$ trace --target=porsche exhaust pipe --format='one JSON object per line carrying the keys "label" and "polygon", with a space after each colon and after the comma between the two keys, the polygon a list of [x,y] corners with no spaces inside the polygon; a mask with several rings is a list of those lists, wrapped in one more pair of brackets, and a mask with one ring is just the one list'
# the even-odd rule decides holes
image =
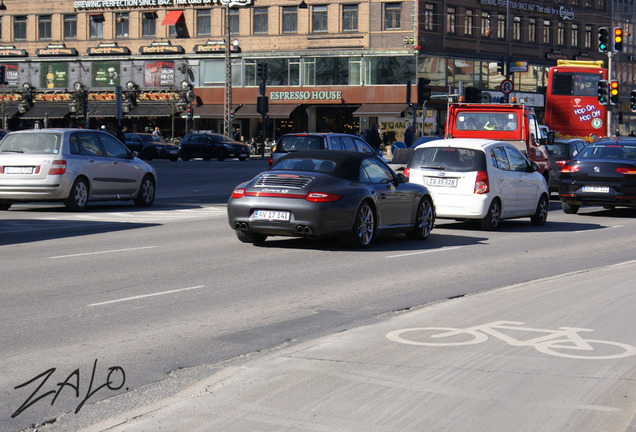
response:
{"label": "porsche exhaust pipe", "polygon": [[298,234],[305,236],[308,236],[313,234],[313,231],[311,227],[309,226],[298,225],[296,228]]}
{"label": "porsche exhaust pipe", "polygon": [[247,223],[243,222],[235,222],[235,229],[239,230],[247,230],[248,228],[248,227]]}

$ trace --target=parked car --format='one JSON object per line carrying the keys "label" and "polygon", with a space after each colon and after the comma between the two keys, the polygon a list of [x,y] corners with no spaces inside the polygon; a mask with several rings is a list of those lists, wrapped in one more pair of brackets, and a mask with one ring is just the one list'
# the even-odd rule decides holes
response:
{"label": "parked car", "polygon": [[560,170],[566,163],[580,152],[588,143],[582,139],[575,138],[573,139],[555,139],[553,143],[546,144],[546,147],[550,163],[550,172],[548,188],[550,192],[558,192]]}
{"label": "parked car", "polygon": [[371,154],[341,151],[308,151],[290,153],[278,159],[271,169],[236,187],[231,196],[227,205],[229,223],[240,241],[250,243],[263,243],[268,236],[288,236],[314,238],[329,236],[339,236],[344,244],[355,248],[368,247],[377,234],[386,233],[406,233],[410,239],[424,240],[429,237],[434,223],[435,211],[430,194],[424,186],[409,184],[403,175],[396,175],[382,160]]}
{"label": "parked car", "polygon": [[148,207],[154,203],[156,188],[156,174],[154,169],[145,162],[135,157],[133,152],[110,133],[86,129],[42,129],[17,131],[7,134],[0,143],[0,210],[8,210],[14,202],[61,201],[70,209],[77,211],[85,209],[89,201],[113,200],[133,200],[137,206]]}
{"label": "parked car", "polygon": [[0,140],[7,134],[11,131],[0,129]]}
{"label": "parked car", "polygon": [[125,133],[125,145],[131,150],[137,152],[140,158],[149,161],[153,159],[168,159],[172,161],[177,161],[179,157],[179,148],[177,145],[166,142],[164,139],[151,133]]}
{"label": "parked car", "polygon": [[534,225],[542,225],[546,222],[549,208],[549,196],[546,182],[543,176],[537,172],[537,165],[531,162],[514,146],[508,142],[484,139],[461,138],[463,139],[444,139],[421,144],[415,150],[404,172],[410,182],[423,185],[429,188],[433,198],[438,218],[447,218],[463,220],[475,219],[480,221],[483,229],[494,230],[498,228],[502,219],[528,217]]}
{"label": "parked car", "polygon": [[636,138],[630,137],[604,138],[595,141],[587,146],[571,160],[561,168],[559,191],[563,212],[570,214],[578,213],[580,206],[595,205],[600,205],[607,208],[622,207],[636,207]]}
{"label": "parked car", "polygon": [[270,156],[269,162],[270,168],[281,157],[290,152],[310,150],[331,150],[354,151],[370,154],[375,154],[374,149],[363,139],[355,135],[336,133],[290,133],[281,136],[277,141],[276,145]]}
{"label": "parked car", "polygon": [[187,161],[192,158],[200,157],[207,161],[213,158],[222,161],[228,158],[237,158],[242,161],[248,159],[250,154],[249,146],[224,135],[216,133],[204,131],[187,134],[181,141],[179,145],[179,155],[183,161]]}

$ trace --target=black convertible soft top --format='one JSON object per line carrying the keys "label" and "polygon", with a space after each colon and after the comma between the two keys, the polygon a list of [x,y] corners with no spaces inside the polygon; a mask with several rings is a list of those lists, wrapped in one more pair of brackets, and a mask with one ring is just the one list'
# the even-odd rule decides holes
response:
{"label": "black convertible soft top", "polygon": [[[347,180],[359,180],[359,169],[361,161],[368,158],[374,158],[380,160],[374,156],[366,153],[345,151],[333,150],[316,150],[312,151],[299,151],[287,154],[279,159],[269,170],[277,170],[280,165],[289,166],[289,160],[312,160],[314,167],[319,166],[322,161],[329,161],[335,163],[335,168],[329,172],[329,174]],[[320,172],[320,170],[310,168],[306,171]]]}

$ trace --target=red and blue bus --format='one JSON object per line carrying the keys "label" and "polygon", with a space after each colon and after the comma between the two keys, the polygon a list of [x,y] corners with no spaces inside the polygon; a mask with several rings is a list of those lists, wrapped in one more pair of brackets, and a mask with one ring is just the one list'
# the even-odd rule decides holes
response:
{"label": "red and blue bus", "polygon": [[603,61],[587,61],[557,60],[557,66],[549,68],[545,106],[545,125],[551,130],[555,131],[555,136],[559,138],[580,138],[590,141],[607,135],[607,108],[598,102],[598,80],[607,79],[607,70],[603,66]]}

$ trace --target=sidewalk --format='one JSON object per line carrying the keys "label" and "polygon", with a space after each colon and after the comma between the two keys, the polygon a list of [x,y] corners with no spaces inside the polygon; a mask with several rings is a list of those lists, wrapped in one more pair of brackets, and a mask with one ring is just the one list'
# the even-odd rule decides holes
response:
{"label": "sidewalk", "polygon": [[[636,264],[632,263],[542,280],[433,304],[405,314],[383,317],[383,321],[270,353],[247,364],[230,367],[169,400],[90,427],[87,431],[133,432],[146,431],[230,431],[234,432],[295,431],[444,431],[463,432],[524,431],[587,432],[636,430],[633,420],[636,409],[636,317],[636,299],[633,292]],[[423,327],[466,328],[482,325],[482,329],[445,339],[423,338],[422,332],[402,330]],[[565,335],[590,339],[592,352],[564,341]],[[516,322],[512,331],[484,325],[500,321]],[[558,343],[547,341],[562,327],[586,328],[594,331],[561,329]]]}

